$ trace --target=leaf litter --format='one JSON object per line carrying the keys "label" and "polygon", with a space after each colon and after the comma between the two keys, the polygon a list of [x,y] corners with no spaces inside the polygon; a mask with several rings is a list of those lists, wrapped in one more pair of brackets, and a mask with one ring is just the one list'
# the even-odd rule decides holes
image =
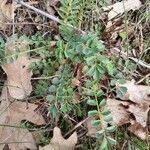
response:
{"label": "leaf litter", "polygon": [[0,0],[0,29],[5,29],[6,27],[5,23],[6,23],[12,20],[14,15],[14,11],[16,6],[16,3],[15,2],[9,3],[8,4],[8,0]]}
{"label": "leaf litter", "polygon": [[38,150],[72,150],[74,149],[77,142],[77,134],[75,131],[68,139],[64,139],[64,137],[62,136],[60,128],[56,127],[55,127],[53,131],[53,138],[51,139],[50,144],[45,146],[46,147],[40,147],[40,149]]}
{"label": "leaf litter", "polygon": [[127,128],[136,135],[143,140],[146,140],[147,136],[147,124],[148,116],[150,101],[150,96],[149,98],[150,92],[150,88],[149,86],[137,85],[133,82],[135,81],[128,81],[124,84],[121,84],[118,86],[127,88],[127,92],[125,93],[123,97],[120,97],[121,100],[113,99],[107,99],[108,106],[107,107],[112,111],[113,121],[112,123],[116,125],[116,126],[120,126],[128,123],[132,124]]}
{"label": "leaf litter", "polygon": [[[26,52],[26,48],[27,49],[29,44],[28,41],[21,37],[18,39],[17,37],[13,36],[10,40],[9,38],[5,45],[5,56],[10,58],[8,58],[8,59],[2,66],[3,69],[7,75],[7,79],[9,94],[10,92],[11,97],[18,99],[23,99],[30,95],[31,91],[32,93],[32,89],[31,80],[32,72],[30,69],[30,65],[32,61]],[[12,57],[13,55],[18,58],[14,58]],[[11,62],[9,62],[11,58],[12,59]]]}
{"label": "leaf litter", "polygon": [[[11,63],[7,63],[2,66],[7,75],[7,85],[15,85],[14,87],[10,86],[7,87],[7,95],[2,94],[1,100],[0,111],[3,110],[3,106],[9,106],[9,112],[6,111],[3,119],[0,119],[0,122],[5,123],[5,119],[9,123],[8,121],[13,121],[10,124],[14,123],[18,125],[21,121],[23,119],[30,121],[36,124],[44,123],[43,117],[39,122],[34,117],[30,118],[24,114],[28,114],[29,116],[33,113],[36,117],[40,117],[33,111],[38,107],[33,104],[29,104],[28,110],[26,108],[26,103],[18,101],[10,100],[13,98],[19,99],[23,99],[30,95],[32,90],[31,79],[32,73],[29,67],[31,62],[29,57],[25,54],[26,55],[21,55],[15,60]],[[149,103],[150,87],[141,85],[136,85],[133,81],[129,81],[125,84],[121,85],[116,85],[118,86],[127,88],[127,91],[124,96],[120,98],[122,100],[114,99],[107,99],[108,107],[112,112],[113,120],[112,124],[119,126],[130,123],[128,130],[132,132],[139,137],[144,140],[147,138],[147,128],[146,126],[147,116],[149,109]],[[106,10],[109,10],[108,17],[108,23],[106,28],[109,28],[113,24],[112,20],[118,16],[118,15],[122,15],[125,11],[135,10],[141,8],[141,2],[138,0],[130,1],[132,0],[127,0],[123,5],[123,1],[107,7]],[[41,150],[56,149],[56,150],[62,148],[70,150],[74,148],[77,141],[77,137],[76,132],[69,138],[67,140],[62,137],[60,129],[56,127],[54,130],[54,135],[49,145],[45,146],[46,147],[41,147]],[[27,140],[31,142],[31,144],[18,144],[21,149],[26,148],[36,149],[35,141],[29,131],[25,129],[16,129],[11,132],[11,128],[7,128],[2,131],[5,138],[5,133],[7,134],[13,132],[15,136],[11,137],[7,136],[6,139],[9,139],[8,142],[13,140],[18,142],[21,138],[23,142]],[[12,12],[12,6],[7,6],[5,11],[5,5],[1,10],[0,19],[2,23],[12,19],[12,14],[6,12]],[[18,119],[11,115],[20,112],[21,110],[21,115]],[[10,53],[14,54],[16,52],[16,48],[23,45],[14,45],[13,52]],[[22,48],[18,48],[24,52],[25,48],[29,43],[24,43]],[[79,86],[80,82],[79,80],[73,81],[75,86]],[[78,103],[80,98],[75,95],[75,102]],[[13,45],[5,45],[6,49]],[[93,129],[89,126],[88,132]],[[8,97],[11,97],[8,102],[7,103]],[[88,135],[93,135],[95,131]],[[3,131],[7,129],[6,133]],[[22,137],[19,135],[26,135]],[[18,140],[14,138],[19,137]],[[31,113],[29,115],[28,111]],[[14,148],[12,145],[12,150]],[[1,16],[2,13],[3,19]],[[88,121],[91,123],[91,120]],[[18,72],[18,68],[20,69]],[[69,147],[66,145],[70,145]],[[6,16],[3,15],[6,14]]]}
{"label": "leaf litter", "polygon": [[[138,137],[143,140],[146,140],[148,136],[148,130],[147,125],[148,115],[150,103],[150,96],[149,98],[150,92],[150,87],[148,86],[140,85],[136,85],[134,80],[130,81],[128,81],[124,84],[117,84],[116,87],[123,87],[127,88],[127,90],[125,94],[121,97],[120,98],[119,96],[120,100],[117,99],[107,98],[107,105],[108,106],[104,107],[104,111],[106,110],[110,110],[113,118],[111,124],[116,126],[119,127],[126,124],[130,124],[128,128],[128,130],[134,134]],[[100,128],[96,128],[91,125],[91,121],[95,119],[93,118],[89,118],[86,122],[86,124],[85,124],[88,130],[87,136],[95,137],[96,132],[99,130],[101,130]]]}
{"label": "leaf litter", "polygon": [[[35,142],[35,141],[32,135],[27,129],[19,128],[20,125],[22,120],[26,120],[31,122],[37,125],[41,125],[45,124],[45,121],[42,116],[38,113],[34,111],[38,106],[38,105],[33,104],[29,103],[27,108],[26,102],[19,101],[15,101],[9,94],[8,89],[7,87],[4,87],[2,93],[2,95],[0,99],[1,102],[0,107],[0,125],[1,123],[0,132],[0,141],[3,143],[8,143],[10,149],[13,150],[28,149],[26,148],[33,149],[31,150],[37,149]],[[3,149],[5,145],[6,144],[0,144],[0,149]],[[13,142],[13,144],[9,144],[9,142]]]}
{"label": "leaf litter", "polygon": [[[0,100],[1,101],[0,110],[1,115],[0,119],[0,123],[2,126],[0,129],[0,141],[3,143],[8,143],[8,145],[11,150],[22,149],[29,149],[36,150],[37,148],[33,135],[26,129],[20,128],[16,126],[20,126],[22,120],[25,120],[33,123],[37,125],[41,125],[45,124],[45,121],[41,115],[34,111],[34,110],[39,106],[34,104],[28,103],[28,109],[27,107],[27,103],[22,101],[17,101],[14,99],[19,99],[23,100],[29,96],[32,90],[31,80],[32,72],[29,67],[32,61],[25,51],[28,47],[28,41],[27,41],[22,37],[21,36],[18,40],[17,37],[13,37],[13,40],[11,39],[8,40],[5,45],[5,52],[6,58],[10,58],[2,65],[3,70],[6,72],[7,76],[7,80],[5,84],[6,85],[3,89],[2,94]],[[50,144],[44,147],[40,148],[44,150],[50,149],[54,149],[56,150],[61,148],[63,150],[73,150],[77,141],[77,135],[75,131],[68,139],[64,139],[59,128],[55,126],[54,130],[54,134],[52,139],[51,140]],[[18,50],[18,54],[17,58],[14,59],[9,62],[9,60],[15,53],[16,55],[16,50]],[[5,144],[1,144],[0,149],[4,148]],[[16,144],[9,144],[9,142],[18,143]]]}
{"label": "leaf litter", "polygon": [[[32,90],[31,80],[32,72],[29,67],[30,67],[30,65],[33,60],[31,60],[28,54],[27,56],[26,49],[30,48],[28,46],[29,44],[27,40],[26,41],[24,37],[17,38],[17,36],[12,36],[14,37],[9,38],[6,43],[5,46],[5,54],[6,58],[7,58],[5,62],[2,66],[3,69],[7,75],[7,80],[5,83],[0,100],[1,101],[0,108],[0,115],[1,113],[0,122],[1,126],[0,131],[0,141],[3,143],[8,143],[8,145],[11,150],[28,149],[33,149],[31,150],[37,149],[37,147],[34,139],[31,132],[30,133],[27,129],[16,127],[21,125],[21,121],[25,120],[33,123],[37,125],[44,125],[45,121],[41,114],[40,114],[34,111],[38,108],[38,105],[37,105],[29,103],[27,107],[27,102],[14,100],[19,99],[23,100],[29,96]],[[0,149],[4,148],[5,144],[1,144]],[[9,144],[9,142],[13,142],[13,144]]]}
{"label": "leaf litter", "polygon": [[133,10],[138,10],[142,5],[141,1],[139,0],[126,0],[128,1],[124,1],[118,2],[114,4],[103,8],[105,12],[106,11],[110,11],[108,13],[108,22],[106,26],[106,29],[110,28],[113,24],[112,20],[116,19],[115,20],[114,22],[116,22],[120,16],[124,13],[129,11],[131,10],[135,11]]}

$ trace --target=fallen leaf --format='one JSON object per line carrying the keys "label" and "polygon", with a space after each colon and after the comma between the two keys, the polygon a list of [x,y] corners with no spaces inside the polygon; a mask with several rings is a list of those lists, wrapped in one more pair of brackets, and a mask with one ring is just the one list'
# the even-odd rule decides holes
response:
{"label": "fallen leaf", "polygon": [[77,134],[75,131],[68,139],[64,139],[61,133],[61,130],[57,127],[55,127],[53,133],[53,138],[51,140],[50,144],[44,147],[40,147],[40,149],[38,150],[73,150],[77,142]]}
{"label": "fallen leaf", "polygon": [[136,122],[135,123],[129,126],[128,129],[128,130],[134,134],[141,139],[144,140],[147,138],[147,129],[143,127],[139,124]]}
{"label": "fallen leaf", "polygon": [[[146,140],[148,134],[147,133],[147,124],[148,116],[150,101],[150,96],[149,98],[150,92],[150,86],[136,85],[134,81],[128,81],[124,84],[118,84],[115,86],[120,87],[124,87],[127,89],[125,95],[121,97],[122,100],[113,99],[109,98],[107,100],[107,106],[102,109],[102,111],[105,111],[110,110],[113,118],[111,125],[120,126],[127,124],[129,125],[128,130],[143,140]],[[99,130],[100,130],[100,127],[96,128],[92,127],[91,122],[91,121],[95,119],[91,118],[89,118],[87,122],[86,121],[86,125],[88,129],[88,135],[94,137],[95,137],[95,133]]]}
{"label": "fallen leaf", "polygon": [[0,28],[3,29],[5,28],[5,25],[4,24],[9,21],[12,20],[13,16],[13,12],[14,10],[13,9],[15,8],[14,5],[16,3],[12,2],[14,3],[10,3],[6,2],[9,0],[0,0]]}
{"label": "fallen leaf", "polygon": [[149,105],[145,103],[141,105],[136,104],[132,104],[128,105],[129,109],[128,107],[127,111],[133,114],[137,123],[141,125],[141,126],[145,128],[147,124],[148,114],[149,109]]}
{"label": "fallen leaf", "polygon": [[129,125],[128,130],[143,140],[145,140],[147,136],[147,128],[146,126],[148,113],[149,109],[149,105],[146,103],[144,103],[141,105],[130,102],[122,101],[114,99],[107,99],[107,107],[104,109],[110,110],[113,117],[113,121],[110,123],[116,126],[122,126],[122,125],[130,123],[130,127]]}
{"label": "fallen leaf", "polygon": [[103,8],[105,12],[106,11],[109,11],[108,16],[108,22],[106,27],[107,29],[111,27],[112,26],[112,22],[111,20],[118,16],[123,14],[125,12],[129,12],[127,11],[134,10],[132,11],[139,9],[142,5],[141,1],[139,0],[128,0],[124,1],[118,2],[114,4]]}
{"label": "fallen leaf", "polygon": [[[106,107],[102,110],[105,111],[110,110],[113,117],[113,121],[111,123],[112,125],[119,126],[123,125],[127,123],[130,123],[130,114],[126,109],[124,105],[128,105],[128,102],[125,102],[119,101],[115,99],[107,99],[107,107]],[[87,127],[88,131],[87,135],[93,137],[97,136],[96,135],[96,132],[102,129],[102,127],[101,126],[95,127],[93,127],[91,123],[94,119],[95,121],[95,118],[91,117],[85,122],[85,126]],[[107,127],[107,123],[103,126],[106,127]]]}
{"label": "fallen leaf", "polygon": [[127,91],[123,97],[120,97],[121,99],[126,100],[131,100],[131,101],[139,104],[146,103],[150,104],[150,86],[138,85],[136,85],[134,80],[130,81],[128,81],[124,84],[120,84],[117,86],[122,87],[126,87],[127,89]]}
{"label": "fallen leaf", "polygon": [[88,130],[87,135],[88,136],[92,137],[96,137],[96,132],[102,129],[101,126],[95,127],[93,127],[91,122],[96,119],[94,117],[90,117],[90,119],[89,117],[85,123],[84,123]]}
{"label": "fallen leaf", "polygon": [[72,99],[73,104],[77,104],[80,103],[81,95],[77,92],[76,91],[73,95],[73,101]]}
{"label": "fallen leaf", "polygon": [[113,121],[112,123],[113,125],[120,126],[130,122],[130,113],[128,112],[127,111],[125,107],[126,105],[130,105],[129,104],[128,102],[124,102],[114,99],[107,99],[107,107],[103,110],[110,110],[113,117]]}
{"label": "fallen leaf", "polygon": [[108,20],[110,20],[114,18],[119,15],[120,15],[126,11],[135,10],[139,9],[141,6],[141,1],[139,0],[128,0],[124,1],[118,2],[112,5],[108,6],[105,8],[104,7],[105,12],[107,10],[111,10],[108,14]]}
{"label": "fallen leaf", "polygon": [[19,51],[17,55],[18,55],[18,59],[17,57],[13,62],[9,63],[9,62],[2,65],[3,70],[4,70],[7,75],[7,82],[9,86],[8,89],[11,96],[12,97],[18,99],[23,99],[30,95],[30,94],[32,90],[31,80],[32,72],[29,67],[32,61],[33,60],[30,60],[26,52],[25,54],[26,49],[28,46],[28,41],[27,41],[22,37],[18,39],[15,37],[13,38],[8,40],[5,45],[5,54],[7,58],[7,55],[10,59],[11,55],[12,55],[16,54],[16,50],[18,50]]}
{"label": "fallen leaf", "polygon": [[[18,125],[19,127],[22,120],[26,120],[31,122],[37,125],[41,125],[45,124],[45,122],[42,116],[36,112],[34,111],[38,106],[34,104],[29,103],[27,108],[26,102],[16,101],[13,100],[10,96],[6,86],[3,89],[1,98],[0,99],[1,103],[0,106],[0,115],[1,113],[0,120],[0,126],[1,124],[0,131],[0,141],[6,143],[8,143],[10,149],[12,150],[29,149],[36,150],[37,148],[35,142],[31,133],[26,129],[21,128],[17,128]],[[5,145],[6,144],[1,144],[0,147],[0,149],[4,149],[3,148]],[[9,142],[13,142],[13,144],[9,144]],[[6,124],[7,126],[7,127],[5,126]],[[15,126],[17,127],[12,127]]]}

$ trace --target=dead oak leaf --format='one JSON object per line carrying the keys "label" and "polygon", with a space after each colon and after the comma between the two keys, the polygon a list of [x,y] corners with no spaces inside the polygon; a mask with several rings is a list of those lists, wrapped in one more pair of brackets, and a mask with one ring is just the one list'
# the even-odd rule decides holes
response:
{"label": "dead oak leaf", "polygon": [[106,110],[110,110],[113,117],[113,121],[112,122],[113,125],[120,126],[130,122],[130,113],[128,112],[127,111],[125,107],[126,105],[130,105],[128,104],[130,103],[126,102],[119,101],[115,99],[107,99],[107,106],[104,110],[104,111]]}
{"label": "dead oak leaf", "polygon": [[8,40],[5,45],[5,56],[11,58],[11,56],[16,54],[16,50],[17,48],[19,52],[17,55],[19,56],[12,62],[7,62],[1,66],[7,75],[7,82],[9,86],[8,89],[11,96],[12,97],[18,99],[23,99],[30,95],[30,94],[32,90],[31,80],[32,72],[29,67],[32,61],[29,57],[25,52],[27,47],[28,47],[28,41],[27,41],[22,37],[18,39],[15,36],[14,39],[8,39]]}
{"label": "dead oak leaf", "polygon": [[[130,123],[130,114],[126,109],[124,105],[128,105],[128,102],[120,101],[119,101],[115,99],[107,99],[107,106],[101,111],[105,112],[109,110],[111,111],[111,114],[113,118],[113,122],[112,120],[111,124],[117,126],[121,126],[125,124]],[[96,128],[92,126],[91,122],[96,119],[91,117],[85,122],[85,126],[87,127],[88,131],[87,135],[93,137],[95,137],[97,131],[101,130],[103,128],[100,126],[96,127]],[[102,125],[105,127],[107,127],[107,123]]]}
{"label": "dead oak leaf", "polygon": [[127,111],[133,114],[137,123],[141,125],[141,126],[145,128],[147,124],[148,115],[149,109],[149,105],[145,103],[141,105],[136,104],[132,104],[128,105],[128,107]]}
{"label": "dead oak leaf", "polygon": [[142,5],[141,1],[139,0],[128,0],[124,1],[118,2],[112,5],[108,6],[104,8],[102,8],[106,11],[110,10],[108,14],[108,22],[106,28],[107,29],[111,27],[112,26],[112,22],[111,20],[118,16],[124,14],[122,13],[127,12],[131,10],[135,10],[139,9]]}
{"label": "dead oak leaf", "polygon": [[88,132],[87,131],[87,136],[94,137],[96,137],[96,132],[102,129],[102,127],[101,126],[95,127],[92,126],[92,121],[96,120],[95,119],[94,117],[91,117],[87,119],[85,123],[84,123],[87,128]]}
{"label": "dead oak leaf", "polygon": [[[26,120],[38,125],[42,125],[46,123],[45,122],[42,116],[36,112],[34,111],[38,106],[34,104],[28,104],[28,109],[25,102],[17,101],[13,101],[13,100],[10,96],[8,91],[6,87],[5,87],[2,92],[2,95],[0,99],[1,100],[0,109],[0,115],[1,113],[0,120],[0,125],[1,123],[0,132],[0,141],[6,143],[13,142],[13,144],[8,144],[10,149],[12,150],[29,149],[36,150],[37,148],[34,140],[32,135],[27,129],[17,128],[18,125],[19,127],[22,120]],[[0,145],[0,149],[3,149],[5,145]],[[7,125],[7,127],[6,127],[2,125]],[[11,127],[12,126],[17,126],[15,127]]]}
{"label": "dead oak leaf", "polygon": [[112,5],[108,6],[105,8],[104,7],[105,12],[106,10],[110,10],[110,12],[108,14],[108,20],[110,20],[114,18],[119,15],[120,15],[126,11],[135,10],[139,9],[141,6],[141,1],[139,0],[128,0],[124,1],[118,2]]}
{"label": "dead oak leaf", "polygon": [[128,130],[134,134],[138,137],[143,140],[146,140],[147,136],[147,130],[146,126],[145,128],[140,125],[139,123],[135,122],[129,126],[128,129]]}
{"label": "dead oak leaf", "polygon": [[57,127],[55,127],[53,131],[53,138],[51,140],[50,144],[44,147],[40,147],[40,149],[38,150],[61,150],[59,149],[64,150],[73,150],[77,142],[77,134],[75,131],[68,139],[64,139],[61,133],[61,130]]}
{"label": "dead oak leaf", "polygon": [[111,112],[113,119],[114,120],[110,123],[117,126],[122,126],[122,125],[130,123],[130,126],[128,128],[129,131],[133,133],[137,136],[143,140],[145,140],[147,136],[147,128],[146,126],[148,113],[149,109],[149,105],[146,103],[144,103],[141,105],[130,102],[122,101],[114,99],[107,99],[107,107],[104,109],[108,110],[108,108]]}
{"label": "dead oak leaf", "polygon": [[150,104],[150,86],[138,85],[136,85],[134,80],[130,81],[128,81],[124,84],[117,85],[120,87],[124,87],[127,88],[127,91],[123,97],[120,97],[121,99],[126,100],[131,100],[131,101],[139,104],[146,103]]}
{"label": "dead oak leaf", "polygon": [[6,2],[9,0],[0,0],[0,28],[3,29],[5,28],[5,25],[4,24],[9,21],[11,21],[14,15],[14,12],[16,4],[15,2],[10,3]]}

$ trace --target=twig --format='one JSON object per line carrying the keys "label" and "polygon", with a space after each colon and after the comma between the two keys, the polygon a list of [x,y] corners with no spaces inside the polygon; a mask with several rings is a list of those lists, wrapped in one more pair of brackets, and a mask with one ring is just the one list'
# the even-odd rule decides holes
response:
{"label": "twig", "polygon": [[[135,62],[140,65],[149,69],[150,69],[150,65],[143,61],[133,57],[129,57],[129,59],[133,60]],[[127,54],[123,52],[117,48],[113,48],[113,50],[118,51],[116,52],[121,53],[122,57],[127,57]]]}
{"label": "twig", "polygon": [[148,73],[148,74],[138,81],[135,83],[138,84],[142,82],[150,76],[150,73]]}
{"label": "twig", "polygon": [[87,118],[86,118],[80,122],[76,125],[75,125],[73,129],[72,129],[63,136],[65,137],[69,135],[69,134],[79,127],[83,125],[82,124],[86,122],[89,118],[88,116]]}
{"label": "twig", "polygon": [[[15,0],[18,4],[22,4],[21,5],[26,7],[44,16],[58,23],[63,25],[63,22],[60,21],[60,19],[47,13],[32,6],[26,3],[21,0]],[[82,34],[86,34],[86,32],[82,31],[82,30],[75,27],[70,24],[67,23],[66,25],[69,27],[70,27],[82,33]]]}
{"label": "twig", "polygon": [[31,80],[47,80],[55,77],[59,77],[59,75],[55,75],[53,76],[45,77],[41,77],[31,78]]}

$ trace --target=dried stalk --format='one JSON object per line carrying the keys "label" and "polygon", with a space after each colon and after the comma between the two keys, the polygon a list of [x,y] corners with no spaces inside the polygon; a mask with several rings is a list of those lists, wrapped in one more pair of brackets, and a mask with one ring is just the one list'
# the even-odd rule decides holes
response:
{"label": "dried stalk", "polygon": [[[44,16],[60,24],[63,24],[62,20],[61,22],[60,19],[43,11],[38,9],[33,6],[30,5],[26,3],[21,0],[15,0],[18,4],[22,4],[21,5],[26,7]],[[82,34],[86,34],[87,33],[78,28],[71,25],[72,24],[67,24],[67,26],[72,28],[82,33]]]}

